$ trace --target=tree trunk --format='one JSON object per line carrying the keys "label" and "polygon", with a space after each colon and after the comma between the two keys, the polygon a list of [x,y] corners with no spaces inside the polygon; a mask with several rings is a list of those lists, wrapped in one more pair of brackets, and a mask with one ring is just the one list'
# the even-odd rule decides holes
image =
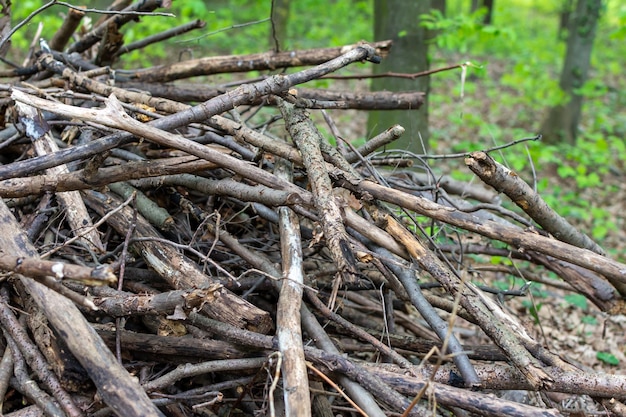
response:
{"label": "tree trunk", "polygon": [[[390,54],[381,64],[375,67],[374,72],[379,73],[393,72],[414,73],[428,70],[427,31],[419,25],[420,15],[428,13],[431,7],[431,1],[376,0],[374,12],[374,30],[376,39],[392,39],[393,45]],[[368,133],[372,136],[396,124],[403,126],[406,130],[405,135],[395,142],[393,147],[420,153],[428,146],[429,131],[428,126],[428,101],[429,77],[412,78],[375,78],[371,85],[372,91],[386,90],[391,91],[421,91],[426,93],[424,103],[419,110],[381,111],[374,111],[369,114],[368,125]]]}
{"label": "tree trunk", "polygon": [[287,44],[288,34],[287,30],[290,10],[290,0],[272,0],[271,19],[272,22],[269,41],[270,48],[277,52],[287,50]]}
{"label": "tree trunk", "polygon": [[484,18],[483,22],[486,24],[491,24],[493,19],[494,0],[483,0],[483,6],[487,8],[487,12]]}
{"label": "tree trunk", "polygon": [[477,11],[480,7],[484,7],[488,10],[483,19],[483,24],[491,24],[493,19],[493,15],[494,1],[496,0],[471,0],[471,8],[470,10],[472,14]]}
{"label": "tree trunk", "polygon": [[559,19],[558,40],[565,40],[567,37],[568,29],[569,27],[570,17],[573,11],[573,0],[564,0],[561,6],[561,9],[559,13]]}
{"label": "tree trunk", "polygon": [[431,0],[432,4],[432,9],[438,10],[441,12],[442,16],[445,16],[446,14],[446,0]]}
{"label": "tree trunk", "polygon": [[558,105],[552,108],[542,126],[542,132],[547,143],[556,143],[562,140],[572,144],[576,138],[581,112],[583,97],[575,91],[582,87],[587,79],[590,64],[590,60],[597,23],[602,6],[602,0],[578,0],[574,13],[570,19],[566,56],[560,80],[560,87],[570,98],[567,103]]}

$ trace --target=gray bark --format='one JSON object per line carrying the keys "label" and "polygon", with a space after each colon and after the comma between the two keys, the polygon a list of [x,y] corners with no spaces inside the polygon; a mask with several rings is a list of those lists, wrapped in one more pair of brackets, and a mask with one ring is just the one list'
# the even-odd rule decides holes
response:
{"label": "gray bark", "polygon": [[[420,26],[420,15],[428,13],[431,7],[431,1],[376,0],[374,14],[375,39],[391,39],[393,43],[391,53],[373,70],[377,74],[389,72],[410,73],[425,71],[429,68],[427,45],[427,31]],[[428,126],[428,95],[426,95],[424,102],[418,110],[374,111],[369,113],[368,124],[368,130],[370,137],[396,124],[400,125],[406,129],[405,135],[394,143],[394,147],[420,153],[428,146],[429,131]],[[428,94],[429,86],[429,77],[421,77],[416,79],[394,78],[375,78],[371,85],[371,91],[420,91]]]}
{"label": "gray bark", "polygon": [[272,5],[271,16],[272,24],[269,42],[271,50],[272,48],[276,53],[287,49],[288,29],[288,25],[290,10],[290,0],[272,0]]}
{"label": "gray bark", "polygon": [[602,0],[577,0],[576,8],[569,21],[569,32],[565,60],[560,80],[560,88],[570,97],[567,103],[558,105],[552,108],[542,126],[542,132],[547,143],[555,143],[562,141],[573,143],[576,139],[581,113],[583,97],[575,91],[582,87],[587,80],[593,43],[595,36],[597,24],[602,6]]}

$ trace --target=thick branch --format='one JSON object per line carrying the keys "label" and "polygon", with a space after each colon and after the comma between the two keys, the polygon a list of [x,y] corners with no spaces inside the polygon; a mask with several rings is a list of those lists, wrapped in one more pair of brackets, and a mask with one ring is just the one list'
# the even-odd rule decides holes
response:
{"label": "thick branch", "polygon": [[[271,52],[238,56],[207,57],[133,72],[130,80],[145,82],[157,82],[162,83],[185,78],[222,73],[245,72],[257,70],[273,70],[286,67],[318,65],[336,58],[351,49],[360,47],[360,45],[350,45],[345,47],[282,52]],[[371,44],[376,50],[376,54],[381,55],[385,54],[391,43],[390,40]]]}
{"label": "thick branch", "polygon": [[364,180],[357,184],[352,184],[346,181],[340,181],[340,185],[362,195],[370,195],[377,199],[392,203],[433,219],[471,231],[493,239],[499,240],[509,244],[520,250],[534,250],[591,270],[604,275],[614,284],[626,283],[626,265],[588,250],[575,247],[565,243],[516,227],[503,224],[488,220],[478,221],[474,215],[435,203],[422,197],[418,197]]}
{"label": "thick branch", "polygon": [[42,260],[36,257],[31,258],[27,257],[20,257],[12,255],[0,255],[0,269],[30,277],[35,279],[50,276],[54,277],[58,280],[70,280],[79,281],[84,284],[89,285],[109,285],[117,282],[117,278],[113,272],[109,265],[101,265],[94,268],[85,266],[70,264],[59,261],[50,261]]}
{"label": "thick branch", "polygon": [[[80,312],[69,300],[36,282],[22,276],[20,280],[43,311],[52,325],[63,338],[67,346],[89,374],[106,403],[119,415],[141,417],[163,415],[151,402],[139,385],[118,362],[103,342],[96,334]],[[0,200],[0,221],[3,231],[0,235],[0,249],[19,256],[36,257],[36,250],[27,239],[4,202]]]}
{"label": "thick branch", "polygon": [[504,193],[534,220],[556,238],[572,245],[591,250],[601,255],[607,254],[603,249],[586,235],[578,231],[566,220],[549,207],[543,198],[515,173],[497,162],[490,156],[483,152],[473,152],[465,160],[466,165],[480,178],[500,192]]}
{"label": "thick branch", "polygon": [[[279,349],[283,356],[282,367],[284,400],[286,408],[286,415],[311,416],[311,407],[308,378],[302,340],[302,335],[300,315],[304,283],[302,246],[298,216],[290,209],[286,207],[280,207],[278,211],[281,242],[282,269],[284,278],[282,282],[277,307],[277,334]],[[290,164],[282,159],[277,165],[276,172],[280,177],[290,180],[292,175]]]}
{"label": "thick branch", "polygon": [[313,201],[319,215],[320,221],[328,247],[345,283],[353,283],[357,281],[358,272],[355,259],[341,215],[341,211],[333,193],[332,184],[327,172],[325,162],[320,149],[322,138],[313,123],[303,111],[286,102],[282,102],[280,107],[287,124],[287,129],[298,147],[303,158],[303,162],[306,168],[313,195]]}

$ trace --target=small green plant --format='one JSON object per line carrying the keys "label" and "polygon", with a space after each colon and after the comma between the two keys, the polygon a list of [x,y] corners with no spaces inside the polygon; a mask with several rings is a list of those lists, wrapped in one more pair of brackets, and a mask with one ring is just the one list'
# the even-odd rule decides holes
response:
{"label": "small green plant", "polygon": [[534,303],[530,300],[524,300],[523,299],[522,304],[527,310],[531,317],[532,317],[535,324],[539,324],[540,320],[538,314],[543,304],[541,303]]}
{"label": "small green plant", "polygon": [[580,294],[569,294],[564,297],[565,301],[571,305],[579,308],[584,311],[586,311],[588,307],[588,303],[587,298]]}
{"label": "small green plant", "polygon": [[615,366],[619,365],[619,359],[614,355],[609,352],[597,352],[596,354],[596,358],[601,361],[605,363],[610,365]]}

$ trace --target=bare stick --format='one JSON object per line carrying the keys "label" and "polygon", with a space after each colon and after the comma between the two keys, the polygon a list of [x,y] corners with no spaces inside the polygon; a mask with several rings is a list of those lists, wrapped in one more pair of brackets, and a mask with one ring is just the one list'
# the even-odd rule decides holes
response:
{"label": "bare stick", "polygon": [[544,199],[515,173],[497,162],[485,152],[472,152],[465,160],[465,164],[482,180],[500,192],[504,193],[542,227],[558,239],[578,247],[591,250],[601,255],[606,255],[605,251],[596,243],[586,235],[578,231],[565,219],[548,206]]}
{"label": "bare stick", "polygon": [[394,125],[378,135],[370,139],[362,146],[356,149],[356,152],[351,152],[345,157],[348,162],[353,163],[359,160],[359,155],[364,156],[368,155],[377,149],[388,144],[401,137],[405,130],[401,125]]}
{"label": "bare stick", "polygon": [[301,152],[307,172],[314,197],[313,201],[318,213],[326,241],[332,257],[339,270],[343,283],[354,283],[358,281],[356,262],[341,215],[341,211],[332,191],[332,185],[321,150],[321,135],[303,110],[295,108],[292,104],[281,102],[280,108],[287,125],[287,129]]}
{"label": "bare stick", "polygon": [[183,378],[187,378],[195,376],[217,372],[229,372],[237,370],[257,369],[265,365],[268,362],[266,357],[239,359],[229,360],[223,360],[206,362],[195,364],[187,364],[181,365],[172,371],[143,385],[144,389],[148,392],[159,390],[172,385],[177,381]]}
{"label": "bare stick", "polygon": [[65,18],[62,25],[49,42],[49,46],[51,50],[62,51],[65,46],[79,26],[82,19],[85,15],[85,11],[81,8],[71,8]]}
{"label": "bare stick", "polygon": [[0,298],[0,321],[4,329],[9,333],[26,360],[30,368],[34,370],[38,377],[56,398],[66,414],[71,417],[81,417],[82,413],[62,386],[58,378],[51,370],[45,358],[38,349],[31,341],[27,333],[13,313],[8,303],[9,294],[5,287]]}
{"label": "bare stick", "polygon": [[[163,415],[151,402],[139,385],[117,361],[74,304],[62,296],[31,279],[20,276],[20,280],[56,330],[61,335],[68,348],[83,366],[97,387],[104,401],[120,414],[132,417],[159,417]],[[5,203],[0,200],[0,216],[3,233],[0,233],[0,247],[5,253],[9,252],[19,256],[33,257],[38,253],[28,240]]]}
{"label": "bare stick", "polygon": [[[283,357],[282,366],[284,401],[287,415],[311,416],[311,406],[308,379],[303,348],[300,314],[304,283],[302,245],[300,234],[300,225],[297,215],[287,207],[280,207],[278,211],[281,243],[281,249],[283,276],[288,279],[282,281],[277,308],[277,335],[280,351]],[[281,160],[276,169],[278,175],[287,180],[291,180],[291,167],[288,161]]]}
{"label": "bare stick", "polygon": [[70,264],[59,261],[47,261],[36,258],[28,258],[9,255],[0,255],[0,269],[11,272],[34,278],[42,278],[48,276],[54,277],[58,280],[70,280],[79,281],[86,285],[107,285],[115,283],[117,279],[109,265],[102,265],[95,268],[84,266]]}
{"label": "bare stick", "polygon": [[[335,48],[328,48],[283,52],[270,52],[247,55],[231,56],[214,56],[185,61],[141,70],[132,71],[130,77],[131,81],[154,82],[163,83],[185,78],[219,73],[244,72],[294,66],[317,65],[328,62],[345,53],[348,48],[361,47],[361,45],[350,45],[345,47]],[[390,41],[372,43],[373,53],[379,54],[390,46]]]}

